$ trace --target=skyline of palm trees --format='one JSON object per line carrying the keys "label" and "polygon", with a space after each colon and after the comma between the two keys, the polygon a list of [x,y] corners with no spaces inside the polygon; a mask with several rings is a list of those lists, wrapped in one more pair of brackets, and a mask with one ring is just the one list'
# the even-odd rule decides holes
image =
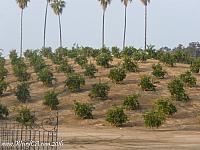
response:
{"label": "skyline of palm trees", "polygon": [[21,32],[20,37],[20,57],[22,57],[23,51],[23,17],[24,9],[28,6],[28,2],[30,2],[30,0],[16,0],[16,1],[18,5],[21,10],[20,21],[21,19],[20,24],[21,27],[20,28],[21,31],[19,32]]}
{"label": "skyline of palm trees", "polygon": [[145,9],[144,8],[144,12],[145,10],[144,15],[145,24],[144,35],[145,33],[144,37],[145,35],[144,39],[145,37],[144,46],[144,50],[148,49],[147,48],[147,17],[148,13],[147,15],[148,11],[147,9],[148,7],[149,2],[150,4],[150,0],[140,0],[144,5]]}
{"label": "skyline of palm trees", "polygon": [[124,25],[124,30],[123,43],[123,50],[124,50],[126,43],[126,35],[127,21],[127,10],[128,2],[132,2],[132,0],[121,0],[121,1],[124,5],[125,10],[124,15],[125,19],[124,22],[125,20]]}
{"label": "skyline of palm trees", "polygon": [[51,6],[56,16],[57,14],[58,18],[59,25],[60,35],[60,47],[62,47],[62,30],[61,21],[61,17],[63,10],[65,6],[65,1],[63,0],[53,0],[53,3],[52,1]]}
{"label": "skyline of palm trees", "polygon": [[[44,23],[43,42],[43,47],[46,47],[46,34],[47,20],[48,10],[49,4],[53,10],[54,14],[58,16],[59,30],[60,43],[60,47],[62,47],[62,32],[61,17],[63,10],[65,6],[65,1],[63,0],[46,0],[45,15],[44,19]],[[105,47],[105,18],[106,10],[109,4],[111,4],[111,0],[98,0],[100,3],[103,9],[102,24],[102,48]],[[23,48],[23,14],[24,8],[26,8],[28,4],[29,1],[30,3],[30,0],[16,0],[17,2],[17,3],[22,10],[21,11],[21,33],[20,52],[20,56],[22,56]],[[129,1],[131,4],[132,0],[121,0],[124,6],[124,23],[123,42],[123,49],[125,48],[126,44],[126,39],[127,21],[127,8]],[[139,0],[144,4],[145,8],[145,35],[144,48],[146,51],[147,45],[147,6],[149,2],[150,4],[150,0]]]}
{"label": "skyline of palm trees", "polygon": [[108,5],[111,4],[111,0],[97,0],[99,1],[101,5],[103,10],[102,23],[102,48],[106,47],[105,46],[105,13]]}

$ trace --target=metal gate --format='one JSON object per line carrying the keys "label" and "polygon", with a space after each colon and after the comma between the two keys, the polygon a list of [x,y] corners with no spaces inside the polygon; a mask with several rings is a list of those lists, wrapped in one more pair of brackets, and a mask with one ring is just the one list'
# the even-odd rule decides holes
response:
{"label": "metal gate", "polygon": [[58,141],[58,113],[54,116],[52,116],[48,118],[42,119],[42,121],[38,121],[33,124],[33,125],[26,127],[14,121],[2,120],[0,120],[0,149],[3,150],[52,150],[56,149],[63,144],[62,141]]}

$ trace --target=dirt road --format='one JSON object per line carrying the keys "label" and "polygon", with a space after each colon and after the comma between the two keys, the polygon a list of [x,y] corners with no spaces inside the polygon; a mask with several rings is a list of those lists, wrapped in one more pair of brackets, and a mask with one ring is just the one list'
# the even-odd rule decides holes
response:
{"label": "dirt road", "polygon": [[98,128],[67,128],[60,130],[59,134],[60,138],[64,140],[64,146],[58,148],[60,149],[71,150],[130,150],[184,150],[200,150],[200,131],[187,131],[159,130],[153,131],[148,129],[144,130],[129,128],[111,128],[107,129],[103,128],[104,129]]}

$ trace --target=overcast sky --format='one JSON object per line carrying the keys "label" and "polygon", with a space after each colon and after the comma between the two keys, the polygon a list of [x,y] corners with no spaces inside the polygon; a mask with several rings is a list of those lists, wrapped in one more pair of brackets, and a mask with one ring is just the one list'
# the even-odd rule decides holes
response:
{"label": "overcast sky", "polygon": [[[152,44],[158,47],[165,46],[173,47],[180,43],[186,45],[192,41],[200,41],[200,0],[151,0],[148,11],[149,15],[148,22],[148,44]],[[63,36],[63,45],[70,48],[74,42],[84,46],[101,47],[102,8],[97,0],[66,0],[66,7],[63,12],[62,18]],[[0,0],[1,9],[0,10],[0,48],[4,49],[6,55],[11,49],[15,49],[19,50],[20,36],[20,10],[15,0]],[[43,33],[44,15],[46,0],[31,0],[24,13],[24,30],[23,34],[24,38],[24,49],[32,49],[41,48],[43,41]],[[106,14],[106,46],[122,46],[124,15],[124,9],[121,0],[112,0],[111,4],[108,8]],[[144,8],[139,0],[134,0],[128,7],[127,41],[127,45],[132,45],[138,48],[143,47],[144,43],[144,16]],[[59,46],[58,18],[55,16],[50,7],[49,11],[47,29],[47,45],[55,48]]]}

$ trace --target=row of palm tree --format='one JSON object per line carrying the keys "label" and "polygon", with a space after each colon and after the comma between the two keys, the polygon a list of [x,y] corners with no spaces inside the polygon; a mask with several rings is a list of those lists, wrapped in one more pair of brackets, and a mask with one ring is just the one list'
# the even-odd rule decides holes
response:
{"label": "row of palm tree", "polygon": [[[56,16],[57,15],[58,17],[59,28],[60,32],[59,30],[60,36],[60,47],[62,47],[62,32],[61,21],[61,17],[63,10],[63,9],[65,6],[65,1],[63,0],[47,0],[47,2],[45,10],[44,28],[44,33],[43,37],[44,35],[43,47],[47,46],[46,45],[46,31],[47,21],[48,9],[49,5],[51,6]],[[21,32],[20,49],[20,57],[22,57],[23,51],[23,15],[24,9],[28,6],[28,2],[30,2],[30,0],[16,0],[16,1],[18,5],[21,10]]]}
{"label": "row of palm tree", "polygon": [[[106,46],[105,45],[104,41],[105,27],[104,28],[105,24],[105,12],[108,5],[111,4],[111,0],[99,0],[102,6],[103,10],[103,18],[102,33],[102,47]],[[121,0],[121,1],[124,5],[125,12],[124,13],[124,28],[123,43],[123,49],[125,48],[126,44],[126,36],[127,20],[127,7],[129,2],[132,2],[132,0]],[[150,0],[139,0],[144,4],[145,8],[145,14],[144,12],[145,16],[145,31],[144,34],[145,32],[144,40],[145,38],[144,42],[145,40],[144,45],[144,50],[148,49],[147,48],[147,7],[150,2]]]}
{"label": "row of palm tree", "polygon": [[[61,17],[62,13],[65,6],[65,1],[63,0],[46,0],[45,14],[44,23],[43,43],[43,47],[46,47],[46,32],[47,22],[48,10],[49,4],[53,10],[53,11],[58,17],[60,41],[60,47],[62,47],[62,34]],[[21,18],[20,16],[21,22],[21,29],[20,48],[20,57],[22,57],[23,51],[23,17],[24,9],[28,6],[28,2],[30,2],[30,0],[16,0],[16,1],[18,5],[21,10]],[[102,48],[105,47],[105,16],[106,10],[108,5],[111,4],[111,0],[98,0],[100,3],[102,7],[103,11],[103,15],[102,33]],[[132,0],[121,0],[121,1],[124,5],[125,10],[124,15],[125,20],[124,24],[124,28],[123,45],[123,49],[125,48],[126,42],[126,36],[127,18],[127,7],[129,2],[132,2]],[[145,44],[144,48],[146,51],[147,45],[147,6],[149,2],[150,4],[150,0],[139,0],[144,4],[145,8]]]}

